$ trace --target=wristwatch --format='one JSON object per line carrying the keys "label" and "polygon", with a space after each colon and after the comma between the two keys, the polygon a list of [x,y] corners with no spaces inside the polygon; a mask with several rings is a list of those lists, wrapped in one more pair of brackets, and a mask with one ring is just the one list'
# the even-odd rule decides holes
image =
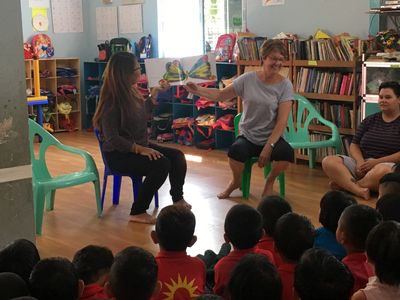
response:
{"label": "wristwatch", "polygon": [[274,143],[270,143],[269,145],[270,145],[273,150],[275,146],[275,144]]}

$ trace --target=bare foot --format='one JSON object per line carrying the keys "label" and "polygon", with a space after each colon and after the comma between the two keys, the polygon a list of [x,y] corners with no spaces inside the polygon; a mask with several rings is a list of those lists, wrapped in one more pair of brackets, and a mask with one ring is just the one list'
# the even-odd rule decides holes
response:
{"label": "bare foot", "polygon": [[265,184],[264,189],[262,194],[262,198],[264,198],[266,196],[272,195],[273,193],[273,184],[274,182],[269,183],[271,182],[266,181]]}
{"label": "bare foot", "polygon": [[150,215],[146,213],[142,213],[142,214],[135,215],[131,215],[130,218],[129,222],[133,222],[147,224],[156,224],[156,217]]}
{"label": "bare foot", "polygon": [[175,201],[173,205],[181,206],[186,208],[188,209],[192,209],[192,206],[187,202],[183,199],[180,200],[176,202]]}
{"label": "bare foot", "polygon": [[370,190],[367,188],[361,188],[359,192],[357,193],[357,197],[358,196],[364,199],[365,200],[371,199],[370,198]]}
{"label": "bare foot", "polygon": [[333,181],[329,181],[329,186],[331,190],[342,190],[342,189],[337,183]]}
{"label": "bare foot", "polygon": [[222,192],[217,195],[217,196],[219,199],[223,199],[228,198],[233,191],[239,188],[240,188],[240,184],[237,184],[231,181],[226,189]]}

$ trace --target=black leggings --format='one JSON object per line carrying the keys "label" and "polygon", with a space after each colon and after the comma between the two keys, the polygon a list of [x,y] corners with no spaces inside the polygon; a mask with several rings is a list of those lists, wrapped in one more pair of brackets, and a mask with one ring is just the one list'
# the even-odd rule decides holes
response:
{"label": "black leggings", "polygon": [[186,160],[183,153],[179,150],[172,148],[162,147],[158,145],[150,143],[148,147],[157,150],[164,156],[156,160],[151,160],[146,156],[133,153],[124,153],[116,151],[108,152],[104,153],[107,162],[111,170],[116,172],[138,176],[146,176],[139,190],[138,198],[133,202],[130,215],[135,215],[143,213],[148,209],[153,197],[155,193],[162,185],[165,181],[168,175],[171,187],[170,192],[173,202],[183,199],[183,187],[187,169]]}
{"label": "black leggings", "polygon": [[[230,147],[228,153],[228,157],[234,160],[241,162],[245,162],[252,157],[258,157],[262,150],[264,146],[257,145],[250,142],[243,136],[238,136],[236,140]],[[271,153],[270,161],[285,161],[294,162],[294,151],[292,147],[281,137],[280,137]]]}

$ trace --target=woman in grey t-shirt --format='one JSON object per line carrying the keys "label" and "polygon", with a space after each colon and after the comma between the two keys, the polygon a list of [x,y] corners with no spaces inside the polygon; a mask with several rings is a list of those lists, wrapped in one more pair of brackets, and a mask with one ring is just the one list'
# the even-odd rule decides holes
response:
{"label": "woman in grey t-shirt", "polygon": [[195,95],[202,96],[214,101],[226,101],[238,96],[243,100],[243,110],[239,126],[239,135],[228,151],[229,163],[232,173],[232,179],[225,190],[218,195],[219,198],[228,198],[233,191],[241,186],[241,177],[245,161],[254,156],[259,156],[258,166],[263,167],[272,161],[272,169],[266,180],[262,196],[271,195],[274,182],[279,173],[285,170],[294,159],[294,152],[288,143],[282,138],[291,108],[293,96],[293,88],[291,82],[279,74],[284,60],[286,50],[281,40],[266,40],[259,51],[262,59],[262,67],[258,71],[246,73],[234,80],[233,84],[221,90],[200,87],[191,82],[187,84],[186,89]]}

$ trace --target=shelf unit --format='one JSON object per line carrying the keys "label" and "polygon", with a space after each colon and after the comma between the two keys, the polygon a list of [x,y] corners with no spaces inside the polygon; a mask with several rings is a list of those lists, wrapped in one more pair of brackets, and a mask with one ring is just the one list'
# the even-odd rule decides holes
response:
{"label": "shelf unit", "polygon": [[[171,91],[167,93],[160,93],[159,103],[154,111],[153,116],[167,113],[171,114],[173,119],[184,117],[196,118],[198,116],[207,113],[215,115],[216,119],[228,113],[235,115],[237,112],[236,108],[224,109],[218,106],[218,104],[214,107],[210,107],[198,110],[195,104],[196,97],[193,99],[187,99],[184,101],[190,103],[182,103],[177,94],[176,87],[171,87]],[[99,91],[102,84],[102,76],[107,62],[84,62],[84,80],[85,86],[84,91],[84,95],[86,111],[84,127],[89,128],[92,126],[91,121],[97,105]],[[235,140],[234,131],[218,129],[214,129],[209,137],[215,139],[215,148],[220,149],[227,149]],[[218,62],[216,64],[218,82],[224,77],[230,78],[236,74],[236,63]],[[206,139],[198,131],[195,124],[194,130],[193,145],[196,145]],[[144,64],[141,64],[142,69],[142,73],[145,73]],[[205,127],[203,131],[208,131],[205,125],[200,127]],[[175,141],[179,140],[175,134]],[[170,132],[174,131],[171,128]]]}
{"label": "shelf unit", "polygon": [[[80,88],[80,65],[79,58],[50,58],[48,59],[40,59],[39,62],[41,95],[48,95],[48,104],[43,106],[44,122],[51,124],[51,128],[56,132],[60,132],[70,130],[81,130],[81,111]],[[27,90],[27,94],[32,93],[34,88],[33,83],[33,60],[25,60],[26,86]],[[59,111],[58,106],[63,103],[67,103],[71,106],[71,110],[67,117]],[[66,68],[69,70],[74,70],[74,75],[57,75],[57,68]],[[28,113],[37,118],[37,112],[34,107],[29,107]],[[70,89],[71,93],[63,93],[62,87],[73,86],[75,89]],[[51,93],[52,94],[43,93],[43,89]],[[44,78],[42,74],[46,74]]]}

